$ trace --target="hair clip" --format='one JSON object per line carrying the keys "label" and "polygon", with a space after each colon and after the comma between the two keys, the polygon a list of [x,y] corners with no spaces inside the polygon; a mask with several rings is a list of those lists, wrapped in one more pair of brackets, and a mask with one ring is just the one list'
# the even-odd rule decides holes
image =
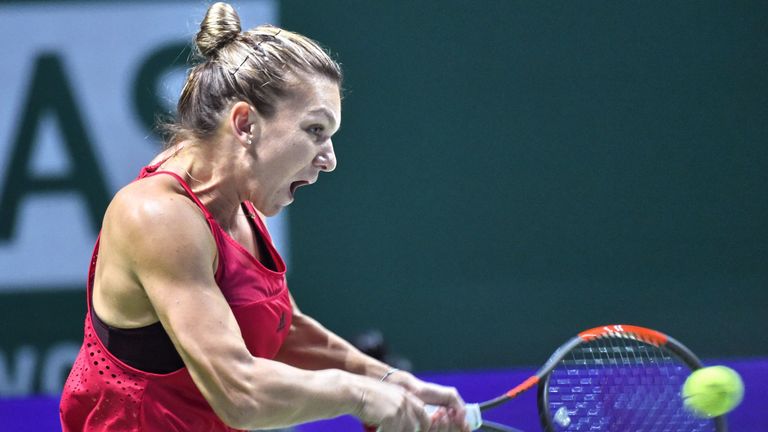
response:
{"label": "hair clip", "polygon": [[239,70],[245,63],[249,58],[249,55],[246,55],[246,56],[239,66],[232,71],[230,71],[230,74],[234,76],[235,75],[236,75]]}
{"label": "hair clip", "polygon": [[[235,76],[239,70],[245,63],[249,59],[250,55],[246,55],[246,56],[239,66],[230,72],[231,75]],[[262,55],[266,55],[261,48],[261,44],[265,42],[265,39],[263,39],[256,44],[256,49],[260,51]],[[272,39],[272,40],[276,40],[278,35],[282,32],[282,29],[278,29],[276,33],[272,35],[265,35]]]}
{"label": "hair clip", "polygon": [[263,37],[262,38],[256,45],[257,48],[260,49],[261,44],[268,40],[274,41],[278,40],[277,37],[282,31],[282,29],[278,29],[276,33],[272,34],[261,34],[259,35]]}

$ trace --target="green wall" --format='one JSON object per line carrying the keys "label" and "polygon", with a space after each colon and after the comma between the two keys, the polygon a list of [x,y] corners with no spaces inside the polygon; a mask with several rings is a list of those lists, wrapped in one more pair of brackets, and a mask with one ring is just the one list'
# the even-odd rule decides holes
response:
{"label": "green wall", "polygon": [[652,326],[675,336],[705,357],[767,355],[768,340],[752,336],[767,329],[768,247],[768,2],[597,2],[441,1],[409,2],[283,1],[280,22],[329,46],[343,64],[347,78],[342,130],[335,141],[339,167],[311,189],[301,191],[291,209],[293,271],[290,280],[300,306],[346,337],[366,328],[382,328],[393,350],[413,359],[417,369],[479,368],[541,363],[555,346],[585,327],[617,322]]}

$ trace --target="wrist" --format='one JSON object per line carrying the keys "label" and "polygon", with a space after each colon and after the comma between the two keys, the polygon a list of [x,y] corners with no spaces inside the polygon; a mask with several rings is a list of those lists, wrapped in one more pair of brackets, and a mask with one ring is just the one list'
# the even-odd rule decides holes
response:
{"label": "wrist", "polygon": [[344,390],[344,414],[348,414],[363,420],[366,406],[369,400],[369,386],[366,384],[365,379],[355,375],[343,373],[342,387]]}
{"label": "wrist", "polygon": [[379,381],[400,386],[412,393],[416,387],[415,384],[417,379],[409,372],[395,368],[388,368],[381,377]]}
{"label": "wrist", "polygon": [[380,382],[386,382],[390,376],[401,370],[393,367],[389,367],[380,378]]}

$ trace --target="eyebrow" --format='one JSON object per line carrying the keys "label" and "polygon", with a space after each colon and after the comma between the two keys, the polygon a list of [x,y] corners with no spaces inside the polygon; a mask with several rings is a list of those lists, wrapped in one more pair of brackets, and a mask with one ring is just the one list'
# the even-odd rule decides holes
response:
{"label": "eyebrow", "polygon": [[336,132],[341,128],[337,121],[332,112],[328,109],[324,107],[320,107],[309,111],[309,114],[317,114],[325,116],[334,127],[337,127]]}

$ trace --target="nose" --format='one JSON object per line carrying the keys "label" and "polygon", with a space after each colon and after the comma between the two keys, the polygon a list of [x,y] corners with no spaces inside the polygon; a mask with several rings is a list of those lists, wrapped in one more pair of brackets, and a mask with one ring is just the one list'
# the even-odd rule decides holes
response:
{"label": "nose", "polygon": [[336,168],[337,162],[332,142],[331,140],[328,140],[327,144],[323,150],[316,157],[314,161],[315,166],[319,167],[322,171],[327,172],[332,172]]}

